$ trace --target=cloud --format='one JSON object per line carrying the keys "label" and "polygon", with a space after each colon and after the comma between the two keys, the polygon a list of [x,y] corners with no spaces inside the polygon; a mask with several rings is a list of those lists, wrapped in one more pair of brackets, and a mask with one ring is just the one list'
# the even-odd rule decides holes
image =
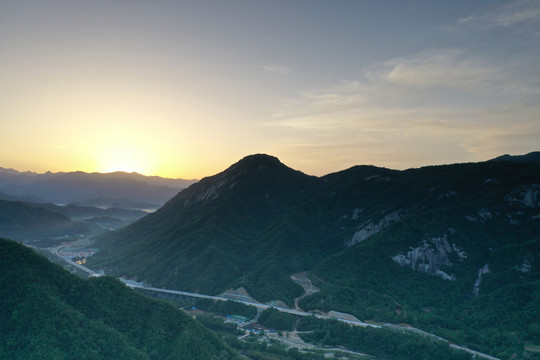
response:
{"label": "cloud", "polygon": [[504,6],[491,13],[489,13],[482,17],[482,20],[491,25],[507,27],[535,23],[540,23],[540,1],[536,0],[522,0]]}
{"label": "cloud", "polygon": [[292,70],[291,68],[286,66],[280,65],[264,65],[260,67],[265,71],[281,75],[285,75],[291,72]]}
{"label": "cloud", "polygon": [[[538,64],[530,58],[526,61],[513,57],[503,59],[484,56],[464,49],[431,49],[377,63],[363,70],[357,78],[337,82],[334,86],[306,92],[286,102],[276,111],[279,115],[268,119],[264,125],[276,134],[272,152],[292,154],[308,149],[322,164],[325,160],[335,163],[338,169],[359,163],[367,163],[400,168],[437,163],[485,160],[510,151],[516,153],[534,151],[540,141],[538,123],[540,111],[540,81],[530,74],[538,72]],[[523,142],[517,141],[521,135]]]}
{"label": "cloud", "polygon": [[449,29],[456,30],[463,27],[478,26],[490,28],[491,27],[516,28],[525,28],[531,25],[536,25],[540,24],[540,0],[520,0],[518,1],[510,2],[485,13],[476,15],[472,15],[459,19],[457,24]]}
{"label": "cloud", "polygon": [[498,67],[488,63],[479,57],[473,56],[459,49],[434,49],[412,56],[395,58],[384,63],[381,70],[379,70],[379,75],[382,79],[392,83],[422,87],[430,86],[447,87],[457,87],[463,89],[472,89],[477,90],[484,87],[498,78],[502,70]]}

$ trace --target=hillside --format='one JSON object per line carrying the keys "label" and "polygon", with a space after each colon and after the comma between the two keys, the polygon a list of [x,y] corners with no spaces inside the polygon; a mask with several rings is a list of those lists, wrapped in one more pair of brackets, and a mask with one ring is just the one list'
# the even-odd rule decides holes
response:
{"label": "hillside", "polygon": [[[129,226],[99,240],[97,244],[102,250],[99,255],[90,259],[92,266],[104,268],[113,274],[138,277],[158,286],[177,288],[208,293],[219,293],[234,285],[244,286],[259,297],[267,299],[280,298],[286,299],[301,294],[302,289],[288,278],[289,274],[309,266],[324,258],[323,251],[328,245],[322,236],[314,237],[308,241],[292,241],[301,235],[298,228],[289,227],[285,217],[289,210],[315,195],[322,183],[319,179],[288,168],[276,158],[264,155],[257,155],[246,158],[219,174],[204,179],[178,194],[160,209]],[[123,266],[117,266],[120,258]]]}
{"label": "hillside", "polygon": [[68,235],[90,234],[90,230],[85,226],[72,220],[66,216],[46,209],[32,206],[23,202],[0,200],[0,237],[8,237],[17,240],[30,240],[38,238],[57,237]]}
{"label": "hillside", "polygon": [[397,171],[369,166],[358,166],[319,178],[296,172],[267,155],[253,155],[245,158],[221,173],[205,179],[183,191],[156,212],[119,231],[103,236],[97,243],[103,249],[90,260],[90,266],[116,275],[129,276],[157,286],[216,294],[231,287],[244,286],[252,296],[261,301],[280,299],[291,305],[303,290],[290,280],[290,274],[310,270],[312,280],[321,291],[304,299],[299,305],[305,310],[336,310],[351,313],[364,320],[409,323],[486,351],[521,353],[525,340],[539,345],[540,276],[538,262],[540,255],[540,163],[494,162],[458,164]]}
{"label": "hillside", "polygon": [[126,226],[148,214],[147,212],[141,210],[120,208],[115,207],[103,208],[71,204],[60,206],[48,203],[26,203],[27,205],[38,208],[61,214],[68,217],[72,220],[81,223],[92,231],[93,234],[98,234],[113,229],[117,229]]}
{"label": "hillside", "polygon": [[8,360],[23,359],[168,359],[176,358],[197,359],[237,359],[236,355],[223,344],[216,336],[189,317],[171,306],[136,294],[117,280],[109,277],[95,278],[84,280],[71,274],[29,249],[12,241],[0,239],[0,353],[0,358]]}
{"label": "hillside", "polygon": [[[387,196],[376,211],[370,210],[366,216],[353,221],[353,213],[341,221],[344,228],[356,224],[353,235],[346,237],[345,248],[311,269],[312,278],[322,291],[300,302],[303,309],[331,309],[351,313],[362,319],[412,324],[473,348],[505,358],[522,353],[524,341],[540,344],[540,268],[537,263],[540,256],[540,201],[539,194],[540,166],[509,163],[479,163],[417,169],[397,173],[385,180]],[[357,209],[365,209],[382,197],[361,181],[346,190],[349,196],[340,206],[359,204]]]}

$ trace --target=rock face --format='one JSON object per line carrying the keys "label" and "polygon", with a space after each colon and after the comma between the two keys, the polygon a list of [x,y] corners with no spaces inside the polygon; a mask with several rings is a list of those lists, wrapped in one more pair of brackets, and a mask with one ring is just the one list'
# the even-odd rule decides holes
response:
{"label": "rock face", "polygon": [[488,274],[490,272],[489,269],[488,264],[485,264],[483,267],[478,270],[478,273],[477,278],[473,286],[473,296],[477,296],[479,292],[481,283],[482,281],[482,277],[484,274]]}
{"label": "rock face", "polygon": [[540,185],[534,184],[527,186],[521,186],[516,189],[505,197],[505,200],[509,202],[510,204],[528,208],[539,208],[540,206],[539,191]]}
{"label": "rock face", "polygon": [[533,259],[532,255],[530,256],[524,257],[521,265],[520,266],[516,266],[515,269],[523,273],[527,273],[531,270],[532,266]]}
{"label": "rock face", "polygon": [[484,208],[478,210],[476,215],[466,215],[465,218],[469,221],[473,222],[477,222],[479,221],[483,223],[493,218],[493,217],[492,213],[488,210]]}
{"label": "rock face", "polygon": [[441,237],[424,239],[419,247],[412,248],[405,254],[399,254],[392,256],[392,260],[401,266],[405,266],[410,267],[414,270],[427,273],[432,275],[439,276],[446,280],[455,280],[454,274],[449,274],[441,269],[440,266],[450,267],[454,265],[450,260],[449,255],[455,253],[460,261],[464,260],[467,256],[465,252],[460,249],[454,244],[450,244],[447,233]]}
{"label": "rock face", "polygon": [[[366,225],[361,227],[358,231],[355,232],[353,236],[349,241],[345,242],[345,246],[349,247],[361,242],[365,240],[373,235],[377,233],[391,224],[397,221],[401,218],[402,210],[397,210],[387,215],[381,220],[377,223],[370,222]],[[356,208],[353,214],[353,219],[358,218],[358,213]]]}

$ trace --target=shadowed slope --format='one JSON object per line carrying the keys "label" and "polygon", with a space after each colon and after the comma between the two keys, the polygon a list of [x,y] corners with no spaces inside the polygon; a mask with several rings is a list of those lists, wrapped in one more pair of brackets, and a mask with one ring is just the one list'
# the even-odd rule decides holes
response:
{"label": "shadowed slope", "polygon": [[203,359],[237,359],[236,355],[211,333],[185,314],[166,304],[138,295],[117,280],[109,277],[95,278],[84,280],[71,274],[29,249],[12,241],[0,239],[0,358],[5,359],[150,359],[182,358]]}

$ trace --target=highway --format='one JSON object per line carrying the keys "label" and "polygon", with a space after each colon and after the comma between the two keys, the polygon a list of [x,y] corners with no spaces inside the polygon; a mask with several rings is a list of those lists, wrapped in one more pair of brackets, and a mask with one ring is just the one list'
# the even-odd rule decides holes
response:
{"label": "highway", "polygon": [[345,322],[354,325],[359,326],[380,328],[380,325],[371,324],[358,321],[348,320],[319,314],[315,314],[293,309],[280,307],[240,300],[233,300],[223,297],[199,294],[175,290],[151,287],[140,285],[124,283],[129,287],[167,294],[171,294],[196,298],[201,298],[210,299],[218,301],[225,301],[229,300],[237,302],[256,307],[263,310],[270,308],[274,308],[280,311],[300,316],[309,316],[313,315],[321,319],[333,319]]}
{"label": "highway", "polygon": [[91,276],[93,277],[97,277],[101,276],[101,275],[86,267],[73,261],[66,257],[62,256],[59,252],[62,248],[68,246],[66,245],[60,245],[53,248],[49,250],[55,255],[59,257],[70,264],[71,265],[87,273]]}
{"label": "highway", "polygon": [[[416,328],[400,326],[393,324],[387,324],[379,325],[371,324],[360,321],[349,320],[340,318],[317,314],[310,313],[293,309],[273,306],[246,301],[229,299],[223,297],[187,292],[176,290],[157,288],[123,282],[125,285],[131,288],[152,291],[167,294],[197,298],[211,299],[218,301],[225,301],[229,300],[253,306],[259,309],[267,309],[272,307],[280,311],[300,316],[308,316],[313,315],[320,319],[332,319],[347,323],[356,326],[379,328],[383,327],[397,330],[413,332],[419,334],[432,337],[435,339],[448,343],[451,348],[468,352],[474,356],[481,357],[490,360],[501,360],[501,359],[461,346],[451,343],[447,340]],[[93,277],[98,277],[102,275],[59,254],[60,249],[68,245],[61,245],[51,249],[51,252],[62,259]]]}

